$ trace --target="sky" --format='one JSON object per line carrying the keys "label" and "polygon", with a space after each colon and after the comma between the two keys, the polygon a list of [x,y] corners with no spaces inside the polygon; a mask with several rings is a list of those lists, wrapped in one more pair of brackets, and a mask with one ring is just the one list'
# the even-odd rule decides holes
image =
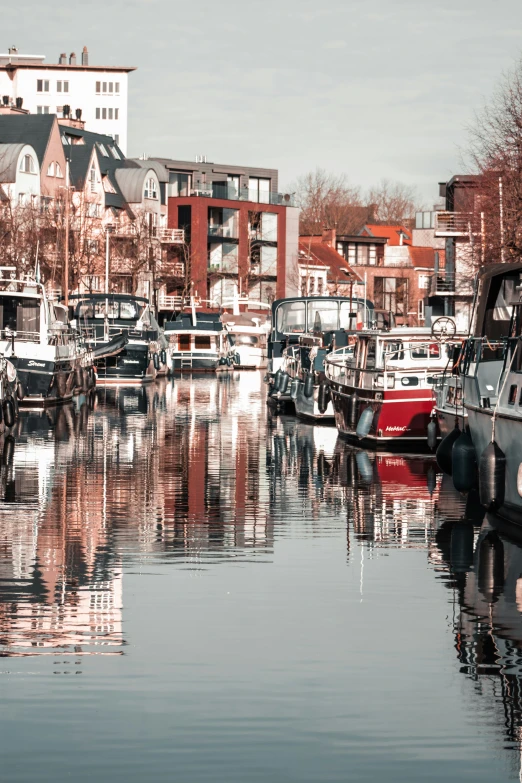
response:
{"label": "sky", "polygon": [[491,95],[503,72],[512,68],[522,54],[522,3],[518,0],[372,0],[219,0],[117,0],[62,3],[57,0],[20,0],[2,7],[0,51],[15,44],[22,53],[45,54],[49,62],[57,62],[60,51],[78,52],[87,44],[91,64],[137,66],[129,79],[129,155],[165,156],[189,160],[201,153],[213,162],[279,168],[281,190],[288,190],[297,177],[318,168],[347,175],[351,183],[365,189],[385,178],[415,186],[422,201],[428,207],[438,199],[438,184],[462,170],[469,124]]}

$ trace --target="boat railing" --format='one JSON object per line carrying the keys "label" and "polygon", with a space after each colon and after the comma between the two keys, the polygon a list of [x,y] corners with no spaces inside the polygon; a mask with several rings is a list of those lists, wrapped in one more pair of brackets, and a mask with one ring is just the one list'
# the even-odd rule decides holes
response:
{"label": "boat railing", "polygon": [[8,329],[0,330],[0,339],[10,341],[14,340],[16,342],[40,342],[40,332],[38,331],[12,330]]}

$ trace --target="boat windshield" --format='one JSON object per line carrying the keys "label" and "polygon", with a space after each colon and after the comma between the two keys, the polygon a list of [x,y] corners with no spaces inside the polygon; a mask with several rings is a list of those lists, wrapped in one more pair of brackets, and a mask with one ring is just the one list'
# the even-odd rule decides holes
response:
{"label": "boat windshield", "polygon": [[306,328],[306,306],[304,301],[292,301],[283,303],[277,308],[276,323],[276,327],[278,332],[286,334],[299,333],[303,333]]}
{"label": "boat windshield", "polygon": [[339,329],[339,304],[335,301],[310,301],[308,304],[308,332],[317,332],[321,333]]}
{"label": "boat windshield", "polygon": [[108,300],[108,309],[106,309],[106,300],[84,300],[79,304],[78,315],[80,319],[94,320],[103,319],[107,316],[110,320],[116,320],[137,321],[143,311],[143,307],[140,303],[130,300]]}
{"label": "boat windshield", "polygon": [[0,326],[1,330],[9,329],[18,333],[39,333],[40,327],[40,299],[14,296],[2,296],[0,299]]}

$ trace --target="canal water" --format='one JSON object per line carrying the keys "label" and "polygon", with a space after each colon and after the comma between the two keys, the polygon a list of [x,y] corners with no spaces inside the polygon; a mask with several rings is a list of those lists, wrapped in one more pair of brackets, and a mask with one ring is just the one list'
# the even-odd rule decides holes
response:
{"label": "canal water", "polygon": [[231,373],[215,377],[184,378],[141,389],[98,390],[96,401],[48,413],[23,413],[13,441],[4,443],[0,479],[0,781],[18,782],[177,781],[184,783],[394,781],[504,781],[520,779],[522,740],[522,549],[481,512],[474,497],[458,496],[431,457],[377,456],[339,442],[334,427],[313,427],[288,416],[270,417],[260,373]]}

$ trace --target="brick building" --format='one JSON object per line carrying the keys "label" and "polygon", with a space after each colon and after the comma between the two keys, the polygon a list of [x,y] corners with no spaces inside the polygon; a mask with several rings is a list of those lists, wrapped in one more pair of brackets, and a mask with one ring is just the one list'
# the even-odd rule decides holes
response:
{"label": "brick building", "polygon": [[278,193],[278,174],[276,170],[216,164],[201,160],[190,162],[159,158],[159,162],[168,170],[169,178],[167,185],[168,228],[184,228],[186,240],[180,267],[180,276],[168,293],[177,296],[194,294],[211,307],[232,299],[237,294],[248,295],[250,299],[265,302],[297,293],[299,284],[298,265],[298,209],[293,206],[291,195]]}

